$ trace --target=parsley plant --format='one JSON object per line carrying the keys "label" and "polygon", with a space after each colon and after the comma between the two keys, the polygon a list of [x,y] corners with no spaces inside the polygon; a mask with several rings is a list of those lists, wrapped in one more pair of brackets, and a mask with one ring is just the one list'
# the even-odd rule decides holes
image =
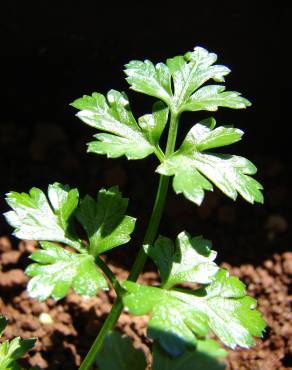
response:
{"label": "parsley plant", "polygon": [[[176,148],[176,140],[181,114],[186,111],[217,111],[219,107],[241,109],[250,106],[250,102],[235,91],[225,91],[224,77],[231,72],[226,66],[215,64],[217,56],[201,47],[195,47],[193,51],[155,65],[150,61],[132,61],[125,66],[126,79],[132,90],[155,97],[152,112],[136,119],[132,113],[127,95],[123,92],[112,90],[105,95],[97,93],[75,100],[71,105],[78,109],[77,117],[99,131],[88,145],[88,151],[114,158],[125,156],[130,160],[142,159],[150,155],[155,155],[159,162],[156,171],[159,175],[159,183],[151,217],[137,257],[126,281],[119,281],[100,256],[107,251],[128,242],[135,226],[135,218],[126,215],[128,200],[123,198],[117,187],[99,190],[95,198],[88,196],[80,199],[77,189],[57,183],[49,185],[47,194],[34,187],[28,194],[12,192],[7,194],[7,202],[13,210],[6,213],[7,221],[15,228],[14,235],[20,238],[38,240],[41,248],[30,256],[33,262],[26,271],[32,278],[27,287],[31,297],[44,300],[50,297],[62,299],[71,288],[82,296],[94,296],[99,289],[107,289],[109,282],[116,291],[118,297],[100,332],[80,367],[80,370],[90,369],[95,359],[100,369],[127,369],[135,365],[137,370],[145,370],[146,362],[143,353],[135,350],[129,339],[121,337],[118,333],[111,332],[123,308],[135,315],[149,314],[148,335],[153,341],[153,369],[188,369],[213,370],[225,368],[216,358],[225,356],[225,351],[212,339],[208,337],[211,331],[226,346],[233,349],[237,347],[248,348],[254,344],[254,337],[261,337],[266,324],[256,309],[256,300],[246,295],[245,285],[216,264],[216,252],[212,249],[211,242],[200,236],[192,236],[183,230],[177,237],[175,241],[157,234],[171,177],[174,191],[197,205],[201,204],[207,191],[212,191],[214,186],[218,187],[224,194],[234,200],[240,195],[250,203],[263,202],[262,185],[252,177],[256,172],[256,166],[244,157],[217,152],[217,148],[229,145],[241,140],[244,132],[230,125],[217,126],[214,118],[210,117],[194,124],[180,146]],[[149,256],[157,266],[161,281],[160,286],[146,286],[135,282]],[[76,222],[83,228],[87,236],[87,241],[82,240],[77,232]],[[166,132],[167,137],[166,148],[160,147],[160,138]],[[196,283],[197,289],[184,288],[183,283]],[[112,357],[113,351],[121,352],[120,356]]]}
{"label": "parsley plant", "polygon": [[[33,347],[36,341],[36,338],[21,339],[20,337],[16,337],[10,341],[6,340],[0,344],[0,370],[20,370],[23,368],[19,365],[18,361],[23,355]],[[5,317],[0,315],[0,338],[2,335],[4,330],[7,325],[7,321]]]}

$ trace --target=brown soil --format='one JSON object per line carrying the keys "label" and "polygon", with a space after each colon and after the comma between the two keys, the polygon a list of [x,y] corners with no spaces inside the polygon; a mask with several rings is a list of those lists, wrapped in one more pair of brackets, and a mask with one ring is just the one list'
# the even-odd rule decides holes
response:
{"label": "brown soil", "polygon": [[[108,293],[100,292],[97,297],[85,299],[71,292],[66,299],[56,302],[51,299],[41,303],[28,298],[25,289],[28,278],[23,274],[23,268],[28,262],[27,255],[37,247],[34,242],[20,242],[17,249],[13,249],[10,240],[6,237],[1,237],[0,242],[2,272],[0,272],[0,287],[1,291],[0,306],[0,312],[10,320],[4,336],[9,339],[19,335],[25,338],[34,336],[38,338],[37,344],[24,361],[24,365],[36,366],[40,369],[77,369],[82,358],[90,346],[108,313],[115,297],[112,291]],[[291,357],[292,343],[292,320],[290,308],[291,296],[288,287],[291,282],[292,268],[292,253],[287,252],[280,254],[274,254],[272,258],[257,267],[247,264],[235,267],[225,264],[221,264],[248,284],[248,293],[257,298],[260,309],[268,323],[268,328],[263,339],[257,340],[257,344],[252,350],[241,350],[231,351],[227,361],[229,370],[277,370],[292,369]],[[146,335],[146,329],[147,317],[134,317],[123,312],[117,326],[119,330],[133,338],[136,345],[142,347],[148,356],[150,342]],[[144,273],[140,280],[148,284],[157,281],[157,273],[149,271]],[[126,278],[128,272],[112,264],[113,269],[120,279]],[[53,323],[42,323],[43,312],[50,315]]]}

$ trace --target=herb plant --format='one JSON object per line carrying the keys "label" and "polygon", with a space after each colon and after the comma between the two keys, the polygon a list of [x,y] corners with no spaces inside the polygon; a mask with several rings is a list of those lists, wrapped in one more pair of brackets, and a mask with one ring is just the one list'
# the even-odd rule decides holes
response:
{"label": "herb plant", "polygon": [[[9,341],[7,340],[0,344],[0,370],[22,370],[21,366],[18,364],[17,360],[19,359],[28,351],[34,346],[36,340],[35,338],[23,339],[19,338],[21,337],[17,337]],[[0,337],[1,337],[6,326],[7,322],[6,318],[0,315]]]}
{"label": "herb plant", "polygon": [[[213,339],[207,338],[211,330],[226,346],[234,349],[238,346],[248,348],[254,344],[254,336],[261,337],[266,324],[256,309],[256,300],[246,295],[245,285],[216,264],[216,252],[212,249],[211,242],[200,236],[193,237],[183,230],[177,237],[175,241],[157,234],[171,177],[174,191],[197,205],[201,204],[207,191],[212,191],[214,185],[234,201],[239,194],[250,203],[263,202],[262,187],[252,176],[256,173],[256,167],[244,157],[217,153],[217,149],[240,141],[244,132],[230,125],[218,126],[212,116],[193,125],[180,146],[176,148],[176,140],[181,114],[186,111],[215,111],[220,107],[239,109],[245,108],[251,104],[237,92],[224,90],[224,77],[231,71],[225,66],[215,64],[217,55],[197,46],[193,51],[155,65],[150,61],[132,61],[125,66],[126,79],[132,89],[155,98],[152,111],[136,120],[130,108],[129,101],[125,93],[112,90],[105,96],[98,92],[76,100],[71,105],[78,109],[77,118],[98,130],[94,140],[88,144],[88,152],[106,155],[110,158],[125,156],[129,159],[142,159],[153,154],[159,161],[156,171],[159,175],[159,183],[151,217],[140,249],[127,280],[120,282],[100,256],[107,251],[128,242],[135,225],[135,218],[126,215],[128,200],[123,198],[117,187],[99,190],[96,199],[89,196],[79,199],[78,190],[56,183],[48,186],[47,196],[38,188],[32,188],[29,194],[12,192],[7,194],[7,201],[12,210],[6,213],[7,220],[15,229],[14,233],[18,238],[40,240],[40,249],[31,255],[33,262],[26,271],[32,278],[27,287],[31,297],[43,300],[49,297],[60,299],[66,296],[70,287],[83,296],[94,296],[98,289],[106,289],[109,282],[117,293],[117,299],[100,332],[80,367],[80,370],[90,369],[95,359],[100,369],[133,369],[134,362],[137,370],[145,369],[146,361],[142,352],[136,352],[129,340],[112,331],[123,308],[135,315],[149,314],[148,335],[153,341],[153,369],[189,369],[212,370],[225,368],[216,358],[225,356],[225,352]],[[148,257],[157,265],[161,281],[160,286],[147,286],[135,283]],[[76,223],[81,225],[87,236],[87,241],[82,240],[77,232]],[[161,148],[160,139],[167,130],[166,148]],[[193,289],[184,287],[183,283],[195,283],[199,288]],[[115,347],[121,352],[120,357],[110,356]],[[210,80],[216,82],[207,85]]]}

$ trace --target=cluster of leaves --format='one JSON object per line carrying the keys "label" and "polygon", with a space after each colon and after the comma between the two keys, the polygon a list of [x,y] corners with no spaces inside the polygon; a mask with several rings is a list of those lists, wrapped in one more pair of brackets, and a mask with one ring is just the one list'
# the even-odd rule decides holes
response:
{"label": "cluster of leaves", "polygon": [[[18,364],[17,360],[19,359],[34,346],[36,340],[35,338],[23,339],[19,338],[21,337],[17,337],[9,341],[7,340],[0,344],[0,370],[21,370],[21,366]],[[0,315],[0,337],[1,337],[5,328],[7,324],[6,318]]]}
{"label": "cluster of leaves", "polygon": [[[148,335],[159,342],[162,348],[170,355],[174,357],[181,355],[186,350],[191,347],[196,348],[199,339],[207,337],[211,329],[225,345],[231,348],[238,346],[247,348],[254,344],[253,336],[261,336],[266,324],[256,309],[256,300],[246,295],[245,286],[241,281],[216,265],[214,261],[216,253],[210,249],[210,242],[200,237],[191,238],[187,233],[183,232],[178,235],[175,245],[169,238],[159,237],[154,245],[145,248],[149,256],[153,259],[159,270],[161,278],[161,287],[151,287],[132,282],[126,281],[123,284],[128,293],[124,296],[124,303],[129,312],[139,316],[151,313],[151,318],[148,324]],[[186,282],[200,284],[198,289],[189,289],[178,287]]]}
{"label": "cluster of leaves", "polygon": [[[31,297],[44,300],[51,296],[55,299],[60,299],[66,296],[71,287],[79,294],[85,296],[95,296],[98,289],[104,289],[108,287],[107,281],[95,262],[99,255],[115,247],[128,242],[135,225],[135,219],[125,214],[128,204],[128,200],[122,196],[117,187],[113,187],[107,190],[103,189],[99,191],[96,200],[86,195],[80,202],[77,189],[71,189],[66,185],[56,183],[48,186],[48,198],[39,188],[32,188],[29,194],[13,192],[8,193],[6,200],[13,210],[5,214],[6,219],[15,229],[14,235],[22,239],[40,240],[41,249],[33,253],[30,258],[36,262],[27,267],[26,273],[33,278],[29,281],[28,290]],[[76,235],[75,226],[76,220],[82,226],[87,235],[88,243],[86,244]],[[70,249],[57,244],[56,242],[68,245]]]}
{"label": "cluster of leaves", "polygon": [[200,47],[196,47],[193,51],[188,53],[184,56],[178,56],[167,60],[166,64],[160,62],[155,66],[149,60],[141,61],[132,61],[126,67],[127,80],[133,90],[161,99],[153,105],[152,114],[147,114],[139,118],[137,122],[131,111],[126,94],[113,90],[109,91],[106,97],[99,93],[94,93],[90,96],[84,96],[71,104],[80,111],[76,114],[83,122],[104,132],[95,135],[96,140],[89,144],[88,151],[114,158],[124,155],[129,159],[141,159],[153,153],[157,155],[161,163],[155,171],[166,176],[174,176],[173,187],[176,193],[182,193],[191,201],[200,205],[204,197],[204,190],[213,190],[212,182],[226,195],[235,200],[238,193],[249,202],[263,202],[263,197],[261,192],[262,186],[250,176],[256,172],[256,167],[248,160],[240,156],[211,153],[209,149],[230,145],[240,140],[243,134],[241,130],[228,126],[221,126],[215,129],[216,122],[213,117],[193,125],[179,149],[173,154],[166,157],[159,145],[160,138],[166,126],[169,112],[173,115],[178,116],[185,111],[196,111],[200,110],[215,111],[220,107],[224,107],[240,109],[250,105],[249,101],[241,96],[238,92],[226,91],[223,85],[212,85],[202,86],[207,80],[212,79],[217,82],[224,82],[224,78],[230,71],[227,67],[220,65],[214,65],[217,56]]}
{"label": "cluster of leaves", "polygon": [[[220,107],[239,109],[249,106],[250,102],[235,91],[225,91],[225,86],[216,84],[204,85],[209,79],[221,84],[230,71],[227,67],[215,64],[217,55],[197,46],[193,51],[155,65],[149,61],[133,61],[126,65],[127,80],[133,90],[156,98],[152,111],[136,120],[130,108],[129,101],[125,93],[112,90],[105,96],[97,92],[76,100],[71,105],[79,110],[77,116],[85,123],[99,130],[94,141],[89,143],[88,151],[114,158],[125,155],[129,159],[141,159],[155,153],[160,162],[155,172],[163,176],[173,176],[173,189],[198,205],[202,203],[206,190],[213,191],[213,184],[234,201],[239,194],[250,203],[263,202],[262,187],[251,175],[256,174],[256,167],[246,158],[234,155],[215,153],[211,150],[235,143],[242,138],[243,132],[229,125],[217,126],[213,116],[194,124],[177,150],[161,150],[160,140],[169,121],[169,136],[177,131],[180,115],[186,111],[215,111]],[[153,370],[163,369],[168,370],[183,369],[218,370],[225,367],[216,360],[226,354],[215,341],[207,338],[210,330],[227,346],[247,348],[255,343],[253,337],[262,335],[265,323],[256,309],[256,300],[246,295],[245,285],[215,263],[216,252],[211,249],[211,243],[200,236],[194,238],[182,231],[175,242],[161,235],[153,244],[144,246],[145,251],[158,267],[161,279],[161,286],[146,286],[130,281],[123,281],[123,304],[132,314],[141,315],[150,314],[148,333],[153,340]],[[128,242],[135,225],[135,219],[125,214],[128,203],[116,187],[100,190],[96,200],[88,196],[79,201],[78,190],[57,183],[49,185],[47,197],[40,189],[32,188],[29,194],[12,192],[7,195],[7,201],[12,210],[5,214],[7,220],[15,229],[14,235],[22,239],[31,239],[40,241],[41,248],[30,256],[35,262],[25,270],[32,278],[27,286],[30,296],[43,300],[51,296],[56,299],[63,298],[71,288],[83,296],[94,296],[98,289],[106,289],[108,285],[100,266],[100,254]],[[136,366],[135,370],[143,370],[147,366],[144,354],[133,349],[129,339],[123,338],[117,333],[111,333],[97,359],[99,369],[126,369]],[[75,230],[77,224],[82,227],[87,239],[83,241]],[[185,283],[196,285],[194,289],[186,288]],[[113,352],[120,354],[112,357]]]}

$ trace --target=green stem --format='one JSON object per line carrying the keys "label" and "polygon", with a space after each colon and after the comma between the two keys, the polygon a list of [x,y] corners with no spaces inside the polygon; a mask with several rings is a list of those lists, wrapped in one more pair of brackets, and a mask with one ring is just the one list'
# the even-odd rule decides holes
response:
{"label": "green stem", "polygon": [[[112,307],[112,309],[104,323],[100,331],[93,344],[78,370],[89,370],[93,363],[98,352],[101,348],[104,340],[109,331],[113,329],[123,309],[123,303],[121,297],[118,296]],[[161,175],[152,212],[142,245],[150,245],[154,242],[163,212],[168,188],[169,182],[169,177]],[[179,115],[172,112],[169,129],[165,155],[169,156],[174,152],[179,118]],[[129,275],[128,280],[132,281],[136,281],[144,266],[147,259],[147,255],[144,251],[143,247],[141,247]]]}
{"label": "green stem", "polygon": [[176,139],[177,135],[178,125],[180,117],[180,114],[179,114],[172,112],[171,113],[171,118],[170,123],[168,136],[165,154],[166,157],[168,157],[174,152],[175,148]]}
{"label": "green stem", "polygon": [[163,152],[159,146],[155,149],[154,153],[157,157],[161,163],[163,162],[164,158],[165,157]]}
{"label": "green stem", "polygon": [[122,296],[125,291],[125,290],[120,284],[116,276],[103,260],[98,256],[95,259],[96,264],[98,265],[101,270],[102,270],[109,280],[118,297],[122,297]]}
{"label": "green stem", "polygon": [[[155,201],[149,223],[143,241],[143,245],[150,245],[154,242],[163,211],[169,183],[169,177],[164,176],[160,176],[159,184]],[[136,281],[139,275],[142,270],[147,259],[147,256],[142,246],[140,249],[129,275],[128,280],[132,281]]]}
{"label": "green stem", "polygon": [[123,304],[122,299],[118,297],[113,305],[110,313],[104,323],[99,333],[90,349],[78,370],[89,370],[94,362],[96,355],[101,348],[104,340],[108,333],[115,325],[121,313],[123,308]]}

